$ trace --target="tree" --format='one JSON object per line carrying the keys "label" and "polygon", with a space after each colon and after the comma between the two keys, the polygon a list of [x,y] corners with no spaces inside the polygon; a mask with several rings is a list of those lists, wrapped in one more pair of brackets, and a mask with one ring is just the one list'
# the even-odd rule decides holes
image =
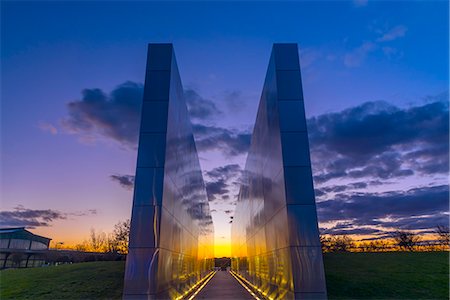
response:
{"label": "tree", "polygon": [[349,237],[345,235],[340,237],[338,236],[333,238],[332,241],[331,247],[333,252],[345,252],[350,251],[350,249],[354,247],[354,243],[352,239]]}
{"label": "tree", "polygon": [[414,251],[414,250],[420,241],[420,237],[416,234],[412,232],[408,231],[397,231],[393,233],[393,237],[397,245],[398,246],[399,246],[401,250]]}
{"label": "tree", "polygon": [[112,237],[112,241],[114,245],[114,249],[118,252],[124,254],[128,253],[128,245],[130,229],[130,220],[128,219],[124,221],[119,221],[114,227],[113,235]]}
{"label": "tree", "polygon": [[343,236],[338,236],[330,237],[320,236],[320,240],[323,252],[344,252],[349,251],[354,247],[354,243],[352,239],[345,235]]}
{"label": "tree", "polygon": [[75,245],[75,250],[84,252],[88,251],[88,248],[90,247],[88,247],[86,242],[81,243]]}
{"label": "tree", "polygon": [[320,241],[323,253],[332,251],[331,250],[331,238],[325,237],[327,236],[320,235]]}
{"label": "tree", "polygon": [[107,235],[103,232],[100,232],[96,233],[95,229],[91,228],[90,238],[87,244],[88,251],[97,252],[106,252],[109,250],[108,241]]}
{"label": "tree", "polygon": [[441,247],[442,245],[444,249],[448,247],[449,247],[450,241],[450,236],[449,227],[447,226],[443,226],[439,225],[438,227],[437,225],[436,231],[435,231],[438,236],[438,242]]}

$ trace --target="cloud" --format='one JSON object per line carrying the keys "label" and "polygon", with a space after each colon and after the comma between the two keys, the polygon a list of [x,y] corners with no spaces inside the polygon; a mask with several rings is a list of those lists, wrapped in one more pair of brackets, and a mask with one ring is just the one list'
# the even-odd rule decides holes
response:
{"label": "cloud", "polygon": [[241,176],[242,171],[239,165],[234,164],[227,165],[215,168],[205,173],[206,181],[206,188],[208,196],[209,201],[222,200],[228,200],[233,198],[231,194],[234,189],[232,188]]}
{"label": "cloud", "polygon": [[378,51],[380,49],[386,57],[391,58],[398,54],[399,58],[403,54],[395,48],[391,46],[383,46],[382,43],[393,41],[406,35],[407,29],[408,28],[402,25],[399,25],[394,27],[388,31],[382,34],[382,36],[374,40],[369,40],[364,42],[359,46],[353,49],[344,55],[344,65],[348,67],[359,67],[366,59],[370,53]]}
{"label": "cloud", "polygon": [[117,87],[109,94],[104,93],[101,89],[86,89],[82,91],[82,99],[67,103],[68,117],[62,120],[63,127],[70,132],[81,135],[86,138],[95,140],[104,137],[114,140],[125,146],[132,148],[136,148],[140,118],[140,114],[143,91],[143,85],[132,82],[125,82]]}
{"label": "cloud", "polygon": [[357,67],[361,65],[364,60],[365,60],[369,53],[374,51],[377,49],[377,45],[375,43],[368,41],[369,42],[365,42],[360,46],[354,49],[350,52],[344,55],[344,62],[345,66],[350,67]]}
{"label": "cloud", "polygon": [[342,178],[359,179],[363,178],[380,179],[399,178],[415,174],[430,175],[448,173],[449,158],[448,135],[449,117],[448,102],[436,101],[419,106],[407,108],[401,108],[382,102],[368,102],[340,112],[321,115],[308,120],[308,126],[311,149],[312,162],[316,183],[323,183],[334,178]]}
{"label": "cloud", "polygon": [[204,98],[199,95],[195,90],[191,89],[186,89],[184,93],[185,98],[191,119],[200,120],[210,119],[211,117],[215,117],[221,115],[222,113],[212,101]]}
{"label": "cloud", "polygon": [[41,121],[38,124],[38,128],[45,132],[48,132],[52,134],[52,135],[56,135],[58,133],[58,129],[53,125],[47,122]]}
{"label": "cloud", "polygon": [[360,228],[342,229],[338,229],[333,227],[333,228],[324,229],[320,232],[321,234],[338,235],[374,235],[382,233],[384,234],[386,232],[372,227],[364,228]]}
{"label": "cloud", "polygon": [[198,124],[193,124],[194,137],[199,151],[206,151],[217,150],[222,152],[225,156],[230,157],[247,153],[250,145],[251,133],[246,131],[241,131],[213,126],[209,126],[196,123]]}
{"label": "cloud", "polygon": [[210,201],[213,201],[219,199],[224,196],[225,196],[230,192],[228,188],[228,185],[224,179],[220,179],[215,181],[210,182],[206,182],[206,184],[205,184],[209,202]]}
{"label": "cloud", "polygon": [[134,186],[134,184],[135,176],[131,175],[120,175],[116,174],[114,175],[110,175],[110,178],[114,181],[118,182],[120,185],[122,187],[128,190],[132,190]]}
{"label": "cloud", "polygon": [[409,229],[416,229],[429,228],[440,224],[446,215],[448,221],[449,202],[449,192],[448,185],[415,188],[407,191],[396,191],[381,193],[344,193],[335,195],[334,199],[317,203],[318,217],[321,222],[331,222],[347,220],[348,223],[354,226],[379,226],[387,228],[391,227]]}
{"label": "cloud", "polygon": [[210,178],[215,179],[223,179],[227,180],[233,177],[239,176],[242,170],[238,164],[231,164],[227,165],[218,167],[206,172],[205,174]]}
{"label": "cloud", "polygon": [[[79,135],[83,140],[94,141],[101,139],[113,140],[128,148],[136,149],[137,145],[140,121],[140,115],[143,91],[143,85],[128,81],[118,86],[108,94],[99,89],[85,89],[82,93],[82,99],[67,103],[68,116],[62,120],[63,127],[70,133]],[[227,156],[235,156],[247,152],[250,142],[250,132],[205,125],[197,123],[193,128],[199,151],[220,150]],[[185,91],[185,95],[191,118],[198,121],[206,120],[212,117],[216,117],[222,113],[212,101],[202,98],[195,90],[189,89]],[[236,96],[234,91],[232,94]]]}
{"label": "cloud", "polygon": [[385,33],[379,38],[375,41],[379,42],[383,42],[392,41],[401,37],[405,36],[405,35],[407,31],[407,27],[406,27],[402,25],[399,25],[394,27]]}
{"label": "cloud", "polygon": [[316,195],[323,195],[329,193],[338,193],[343,192],[348,190],[363,189],[367,188],[369,184],[365,182],[355,182],[345,185],[338,185],[328,186],[318,189],[316,189]]}
{"label": "cloud", "polygon": [[51,209],[37,210],[24,208],[21,204],[10,211],[0,211],[0,227],[26,227],[28,228],[45,227],[51,226],[51,223],[58,220],[65,220],[72,216],[84,216],[98,213],[93,209],[82,212],[66,213]]}

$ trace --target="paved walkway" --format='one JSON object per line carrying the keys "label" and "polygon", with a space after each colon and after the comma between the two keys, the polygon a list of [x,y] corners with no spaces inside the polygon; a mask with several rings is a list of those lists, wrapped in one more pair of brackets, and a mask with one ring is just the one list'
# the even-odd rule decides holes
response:
{"label": "paved walkway", "polygon": [[219,299],[249,300],[254,299],[238,282],[228,271],[218,271],[214,276],[208,283],[199,293],[194,299]]}

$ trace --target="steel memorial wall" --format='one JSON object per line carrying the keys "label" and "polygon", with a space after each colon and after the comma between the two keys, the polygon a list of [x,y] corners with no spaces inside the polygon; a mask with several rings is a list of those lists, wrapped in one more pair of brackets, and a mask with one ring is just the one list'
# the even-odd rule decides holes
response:
{"label": "steel memorial wall", "polygon": [[319,238],[314,191],[313,185],[299,61],[297,44],[274,44],[259,105],[258,111],[232,226],[232,270],[245,279],[263,294],[272,299],[326,299],[326,290],[321,248]]}
{"label": "steel memorial wall", "polygon": [[126,263],[123,299],[178,299],[211,271],[214,266],[213,227],[206,193],[186,104],[184,99],[183,90],[172,44],[150,44],[148,50],[146,73],[142,109],[134,193],[128,254]]}

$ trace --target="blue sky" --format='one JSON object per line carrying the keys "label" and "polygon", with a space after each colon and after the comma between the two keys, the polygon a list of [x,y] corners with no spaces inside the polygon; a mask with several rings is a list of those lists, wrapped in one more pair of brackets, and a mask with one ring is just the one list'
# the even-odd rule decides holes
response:
{"label": "blue sky", "polygon": [[[59,240],[73,242],[87,235],[91,226],[108,232],[118,220],[129,218],[133,193],[111,180],[111,175],[133,175],[137,153],[132,147],[99,132],[88,132],[66,126],[71,116],[66,103],[80,101],[82,90],[97,88],[108,94],[126,81],[143,83],[147,42],[173,42],[184,87],[199,97],[199,105],[214,105],[210,115],[193,118],[193,122],[207,127],[225,129],[244,145],[253,125],[272,44],[276,42],[299,42],[306,111],[313,127],[320,124],[332,131],[334,127],[319,122],[320,117],[335,113],[336,120],[349,121],[352,115],[344,110],[359,107],[365,102],[382,101],[386,103],[365,114],[392,112],[392,108],[412,114],[414,108],[437,102],[448,102],[449,33],[448,24],[448,3],[443,1],[406,1],[256,2],[23,2],[3,1],[1,10],[2,140],[2,210],[25,223],[28,212],[52,210],[61,214],[45,223],[37,212],[32,216],[43,224],[35,229]],[[363,188],[359,192],[405,192],[412,188],[444,184],[448,181],[441,171],[424,174],[415,169],[414,174],[385,178],[382,185]],[[225,193],[232,198],[235,191],[232,177],[211,205],[216,211],[213,215],[217,234],[216,241],[229,239],[229,218],[233,210],[232,202],[222,199]],[[202,168],[207,172],[219,167],[236,164],[242,168],[246,157],[245,150],[230,156],[225,148],[204,149],[200,153]],[[405,144],[391,143],[389,149],[399,151],[408,145],[423,145],[423,141],[416,137]],[[443,127],[424,127],[424,137]],[[66,233],[79,223],[78,231],[68,238]],[[328,168],[316,162],[316,174]],[[448,112],[448,104],[436,109],[441,113]],[[398,158],[406,169],[406,155]],[[350,184],[348,177],[335,179]],[[329,181],[322,187],[340,185]],[[434,122],[449,123],[444,117]],[[310,131],[323,145],[329,145]],[[205,177],[214,188],[214,179]],[[421,157],[418,165],[427,159]],[[324,184],[316,181],[317,188]]]}

